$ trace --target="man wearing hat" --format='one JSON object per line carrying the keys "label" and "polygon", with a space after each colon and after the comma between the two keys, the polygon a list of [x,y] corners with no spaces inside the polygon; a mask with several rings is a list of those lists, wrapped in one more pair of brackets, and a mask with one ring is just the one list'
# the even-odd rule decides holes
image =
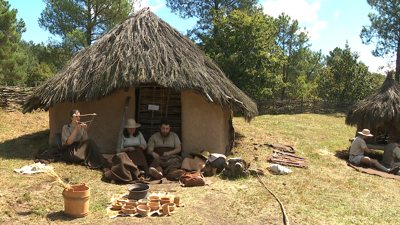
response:
{"label": "man wearing hat", "polygon": [[379,163],[377,159],[372,159],[366,156],[364,156],[364,152],[375,154],[375,151],[368,148],[366,142],[364,141],[368,138],[374,136],[370,133],[370,129],[364,129],[360,132],[356,132],[360,135],[355,138],[350,148],[350,152],[349,161],[354,164],[358,165],[362,164],[370,166],[372,165],[378,169],[383,171],[386,172],[392,173],[396,173],[399,171],[399,167],[394,168],[390,169],[390,170]]}

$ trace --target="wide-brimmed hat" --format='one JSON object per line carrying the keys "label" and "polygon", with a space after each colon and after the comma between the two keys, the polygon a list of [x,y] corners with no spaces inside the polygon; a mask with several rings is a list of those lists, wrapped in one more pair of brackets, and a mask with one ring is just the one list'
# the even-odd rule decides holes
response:
{"label": "wide-brimmed hat", "polygon": [[362,132],[356,132],[359,134],[366,136],[372,137],[374,135],[371,134],[369,129],[363,129]]}
{"label": "wide-brimmed hat", "polygon": [[193,152],[189,154],[192,156],[198,156],[204,159],[205,160],[207,160],[209,155],[211,154],[207,151],[204,150],[199,153]]}
{"label": "wide-brimmed hat", "polygon": [[124,126],[124,128],[137,128],[141,126],[141,124],[137,123],[136,123],[135,119],[131,118],[129,118],[126,122]]}

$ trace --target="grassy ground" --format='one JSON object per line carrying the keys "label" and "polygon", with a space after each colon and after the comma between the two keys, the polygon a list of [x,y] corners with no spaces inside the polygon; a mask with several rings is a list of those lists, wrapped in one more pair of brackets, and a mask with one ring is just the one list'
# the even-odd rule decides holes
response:
{"label": "grassy ground", "polygon": [[[15,224],[103,224],[130,223],[153,224],[282,224],[282,214],[278,203],[254,177],[230,180],[217,176],[206,179],[211,185],[202,187],[182,188],[178,184],[166,185],[151,185],[151,191],[171,191],[182,198],[186,205],[171,217],[121,218],[110,219],[105,215],[106,209],[102,204],[107,203],[112,194],[125,193],[128,185],[115,185],[101,180],[102,173],[79,166],[57,163],[53,164],[58,174],[64,179],[74,184],[85,183],[91,188],[90,205],[90,214],[84,218],[73,219],[63,216],[63,206],[62,189],[56,185],[52,187],[51,180],[45,174],[21,175],[13,172],[13,168],[19,168],[33,163],[32,159],[37,150],[48,147],[48,112],[38,112],[24,115],[19,112],[8,113],[0,111],[0,191],[0,223]],[[272,149],[259,145],[266,143],[279,143],[293,146],[299,155],[307,159],[308,169],[290,168],[294,171],[291,175],[280,176],[268,175],[262,178],[265,183],[283,202],[291,224],[399,224],[399,181],[386,179],[357,172],[346,165],[344,161],[335,156],[336,152],[347,149],[349,145],[348,139],[354,136],[355,128],[344,125],[344,116],[340,114],[325,115],[307,114],[298,115],[268,115],[256,117],[250,124],[239,118],[234,119],[237,139],[233,157],[241,157],[250,162],[253,169],[260,168],[265,171],[269,164],[265,160]],[[258,155],[258,161],[253,160]]]}

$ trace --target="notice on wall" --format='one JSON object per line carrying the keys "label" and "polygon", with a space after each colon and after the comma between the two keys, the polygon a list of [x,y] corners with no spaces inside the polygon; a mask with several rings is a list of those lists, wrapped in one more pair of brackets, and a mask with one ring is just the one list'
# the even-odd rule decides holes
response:
{"label": "notice on wall", "polygon": [[148,106],[148,110],[158,111],[159,109],[159,105],[153,105],[149,104]]}

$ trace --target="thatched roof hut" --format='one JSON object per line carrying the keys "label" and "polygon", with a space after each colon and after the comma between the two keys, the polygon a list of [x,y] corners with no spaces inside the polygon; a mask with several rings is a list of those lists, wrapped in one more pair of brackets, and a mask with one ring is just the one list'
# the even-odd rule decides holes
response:
{"label": "thatched roof hut", "polygon": [[[23,109],[24,113],[40,108],[50,109],[50,139],[54,138],[54,132],[60,132],[62,125],[68,123],[68,112],[73,108],[78,108],[83,113],[95,110],[101,123],[106,123],[107,129],[103,131],[114,138],[117,134],[121,121],[126,97],[131,96],[135,103],[129,102],[128,117],[133,117],[143,124],[148,124],[153,129],[157,124],[162,116],[171,117],[174,113],[175,127],[179,133],[182,129],[183,146],[191,146],[189,151],[201,151],[205,147],[197,148],[186,143],[195,139],[184,137],[197,133],[191,131],[190,127],[199,126],[206,131],[199,133],[205,135],[217,126],[216,132],[222,134],[216,136],[228,136],[230,112],[235,111],[240,113],[249,121],[258,114],[257,106],[251,99],[231,82],[214,62],[205,56],[198,46],[147,9],[142,9],[119,24],[99,39],[92,45],[78,52],[56,76],[39,86],[26,102]],[[117,126],[108,124],[110,115]],[[97,134],[92,139],[102,139],[105,135]],[[216,123],[212,127],[204,126],[208,123]],[[96,130],[104,128],[99,125]],[[157,105],[152,109],[151,104]],[[191,117],[199,114],[198,118]]]}
{"label": "thatched roof hut", "polygon": [[393,141],[400,136],[400,85],[397,81],[393,80],[392,76],[388,75],[386,79],[378,91],[374,94],[356,103],[350,108],[345,121],[347,125],[357,126],[357,131],[360,131],[365,128],[370,129],[372,134],[374,134],[374,138],[367,139],[367,143],[376,144],[384,144],[389,141]]}

